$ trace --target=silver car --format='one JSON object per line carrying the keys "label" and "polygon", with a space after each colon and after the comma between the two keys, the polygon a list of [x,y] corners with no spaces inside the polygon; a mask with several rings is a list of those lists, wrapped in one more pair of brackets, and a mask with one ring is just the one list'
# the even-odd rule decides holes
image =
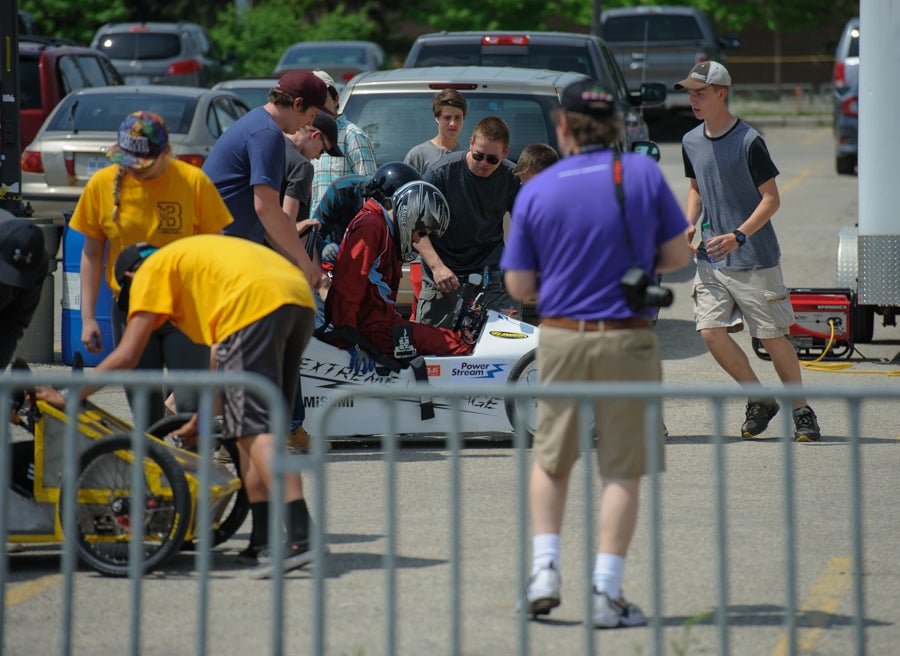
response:
{"label": "silver car", "polygon": [[311,71],[318,70],[325,70],[335,81],[337,91],[340,92],[346,82],[359,73],[380,69],[384,66],[385,55],[381,47],[375,42],[347,40],[343,41],[309,41],[296,43],[288,47],[281,56],[274,70],[275,75],[298,69]]}
{"label": "silver car", "polygon": [[224,78],[230,69],[227,59],[221,52],[205,30],[198,24],[190,22],[165,23],[161,22],[121,23],[107,24],[98,29],[91,42],[91,47],[99,50],[108,56],[127,84],[138,85],[154,84],[196,86],[208,87]]}
{"label": "silver car", "polygon": [[222,90],[167,86],[122,86],[110,88],[86,88],[68,94],[48,117],[32,143],[22,154],[22,196],[25,201],[54,201],[59,203],[58,210],[71,209],[78,200],[87,181],[94,172],[110,164],[105,152],[117,141],[117,130],[126,116],[138,110],[150,111],[161,115],[169,129],[172,156],[198,166],[202,165],[219,136],[250,109],[236,94]]}
{"label": "silver car", "polygon": [[[461,141],[465,144],[477,122],[488,115],[498,115],[509,124],[511,139],[509,159],[516,161],[523,147],[535,142],[546,143],[557,149],[556,134],[550,114],[558,106],[562,89],[576,81],[587,78],[585,74],[521,68],[480,66],[448,66],[442,67],[408,68],[368,73],[355,77],[343,91],[339,111],[365,131],[374,142],[377,164],[402,160],[411,147],[432,138],[436,132],[431,103],[434,94],[445,88],[456,88],[466,97],[469,108]],[[648,139],[647,125],[636,109],[643,99],[641,92],[628,92],[623,89],[617,101],[626,122],[626,147],[630,148],[631,142]],[[657,102],[666,94],[662,85],[644,85],[648,92],[656,92],[652,99]]]}
{"label": "silver car", "polygon": [[277,85],[278,80],[278,76],[272,76],[268,77],[253,77],[241,78],[219,82],[212,88],[230,91],[237,95],[251,108],[265,105],[268,101],[269,92]]}

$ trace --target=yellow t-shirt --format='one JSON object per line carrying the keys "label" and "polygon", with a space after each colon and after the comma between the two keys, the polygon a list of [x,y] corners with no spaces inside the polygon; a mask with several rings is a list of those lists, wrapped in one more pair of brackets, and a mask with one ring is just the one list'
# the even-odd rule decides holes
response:
{"label": "yellow t-shirt", "polygon": [[311,289],[302,271],[284,257],[269,248],[241,238],[219,235],[199,235],[178,240],[149,255],[135,274],[130,288],[129,317],[136,312],[145,311],[160,315],[160,326],[167,318],[195,342],[210,345],[221,341],[230,335],[285,305],[291,304],[315,309]]}
{"label": "yellow t-shirt", "polygon": [[116,295],[119,289],[114,274],[114,264],[121,251],[128,246],[142,242],[161,247],[185,236],[217,233],[234,220],[213,183],[200,168],[170,157],[164,172],[156,178],[140,182],[127,173],[121,181],[119,223],[112,222],[113,186],[118,165],[109,166],[96,172],[87,182],[69,224],[70,227],[96,240],[108,242],[106,282]]}

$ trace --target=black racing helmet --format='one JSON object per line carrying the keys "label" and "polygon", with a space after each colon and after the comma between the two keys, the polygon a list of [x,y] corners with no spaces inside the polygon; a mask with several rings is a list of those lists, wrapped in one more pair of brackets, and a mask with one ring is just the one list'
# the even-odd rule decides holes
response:
{"label": "black racing helmet", "polygon": [[445,233],[450,221],[449,205],[441,191],[430,183],[420,180],[415,180],[404,185],[396,191],[392,198],[393,211],[401,257],[406,262],[412,261],[417,254],[413,246],[413,233],[420,230],[429,229],[435,235],[439,237]]}
{"label": "black racing helmet", "polygon": [[400,187],[410,182],[421,179],[421,175],[414,167],[399,161],[383,163],[375,172],[368,186],[369,195],[388,209],[392,208],[392,197]]}

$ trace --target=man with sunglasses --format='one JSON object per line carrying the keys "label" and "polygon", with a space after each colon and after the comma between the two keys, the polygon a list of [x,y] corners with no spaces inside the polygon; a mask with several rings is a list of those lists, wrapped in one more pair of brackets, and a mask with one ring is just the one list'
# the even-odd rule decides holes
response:
{"label": "man with sunglasses", "polygon": [[450,224],[443,236],[432,235],[419,241],[416,246],[423,263],[422,288],[415,316],[419,322],[440,327],[452,327],[454,313],[460,293],[460,282],[472,273],[483,274],[485,286],[485,307],[509,314],[521,311],[522,304],[512,299],[506,291],[499,265],[504,245],[504,217],[511,209],[520,184],[512,170],[513,164],[506,159],[509,153],[510,135],[508,125],[499,116],[487,116],[477,124],[469,141],[469,150],[448,154],[425,171],[424,179],[442,191],[450,206]]}

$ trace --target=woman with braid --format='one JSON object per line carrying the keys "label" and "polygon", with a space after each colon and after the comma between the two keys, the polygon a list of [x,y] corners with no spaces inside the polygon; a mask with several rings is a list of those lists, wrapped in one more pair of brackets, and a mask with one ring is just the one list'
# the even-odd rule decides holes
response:
{"label": "woman with braid", "polygon": [[[95,314],[104,260],[104,251],[108,247],[105,278],[114,295],[119,293],[113,266],[119,254],[127,247],[143,241],[159,248],[185,236],[218,233],[234,220],[214,185],[200,168],[172,158],[168,130],[162,118],[150,112],[140,111],[127,116],[118,131],[117,144],[106,153],[113,165],[96,172],[88,181],[68,226],[86,235],[81,260],[81,295],[82,341],[88,352],[99,353],[104,347]],[[145,369],[208,369],[210,365],[209,347],[195,343],[167,321],[153,333],[137,367]],[[165,416],[161,390],[150,396],[149,419],[151,423]],[[113,303],[113,334],[117,344],[125,330],[126,318]],[[176,400],[179,412],[196,412],[196,396],[183,395]]]}

